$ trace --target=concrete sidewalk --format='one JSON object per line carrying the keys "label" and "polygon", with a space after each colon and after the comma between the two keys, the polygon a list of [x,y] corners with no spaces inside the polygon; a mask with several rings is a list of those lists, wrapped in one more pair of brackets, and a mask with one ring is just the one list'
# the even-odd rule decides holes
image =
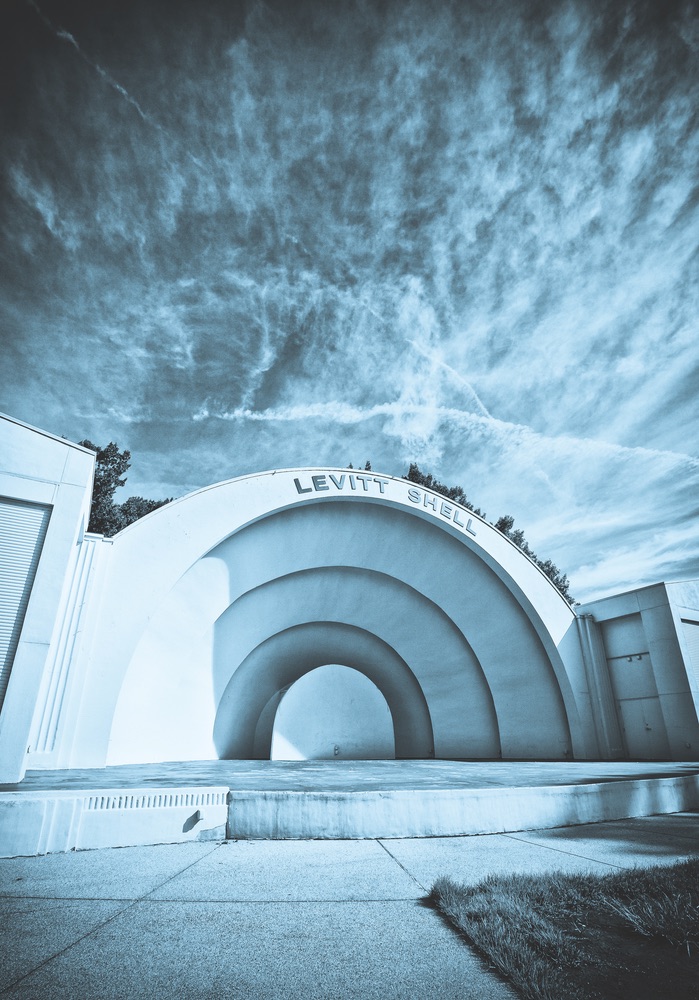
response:
{"label": "concrete sidewalk", "polygon": [[346,998],[419,998],[504,1000],[515,995],[423,901],[439,874],[474,883],[492,872],[609,871],[699,855],[699,813],[676,814],[535,832],[451,838],[347,841],[238,841],[113,849],[0,860],[0,994],[28,998],[195,998],[214,997],[342,1000]]}

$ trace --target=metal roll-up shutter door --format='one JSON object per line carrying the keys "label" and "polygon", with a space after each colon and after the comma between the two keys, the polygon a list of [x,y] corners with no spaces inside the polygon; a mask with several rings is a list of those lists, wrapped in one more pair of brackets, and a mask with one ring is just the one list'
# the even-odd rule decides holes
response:
{"label": "metal roll-up shutter door", "polygon": [[0,711],[3,703],[48,525],[51,507],[0,497]]}

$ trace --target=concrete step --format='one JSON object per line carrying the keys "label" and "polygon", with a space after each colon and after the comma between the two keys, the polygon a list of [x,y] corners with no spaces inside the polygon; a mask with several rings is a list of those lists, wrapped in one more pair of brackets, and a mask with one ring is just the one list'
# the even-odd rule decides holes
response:
{"label": "concrete step", "polygon": [[225,761],[138,765],[76,771],[31,772],[21,784],[0,789],[0,857],[96,848],[231,839],[348,839],[459,836],[543,829],[699,809],[699,764],[568,762],[358,761],[289,762]]}

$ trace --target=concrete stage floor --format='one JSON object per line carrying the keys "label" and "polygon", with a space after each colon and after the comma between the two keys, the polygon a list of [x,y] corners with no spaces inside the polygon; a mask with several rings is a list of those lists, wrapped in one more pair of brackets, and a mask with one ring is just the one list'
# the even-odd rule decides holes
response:
{"label": "concrete stage floor", "polygon": [[29,772],[20,784],[0,786],[0,856],[43,854],[78,849],[224,839],[359,839],[461,836],[550,828],[699,809],[699,762],[605,762],[381,761],[230,761],[176,762],[76,770]]}
{"label": "concrete stage floor", "polygon": [[222,760],[153,763],[52,771],[28,771],[21,784],[0,784],[0,792],[70,790],[168,788],[184,784],[188,787],[225,785],[239,791],[374,791],[475,789],[556,786],[683,776],[699,774],[699,762],[541,762],[418,760],[355,760],[277,761]]}

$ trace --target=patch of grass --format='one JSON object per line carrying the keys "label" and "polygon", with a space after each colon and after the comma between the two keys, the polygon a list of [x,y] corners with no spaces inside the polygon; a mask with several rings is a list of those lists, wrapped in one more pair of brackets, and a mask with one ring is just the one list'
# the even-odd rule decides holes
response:
{"label": "patch of grass", "polygon": [[699,858],[672,865],[634,869],[603,875],[553,873],[539,876],[490,876],[475,886],[461,885],[448,878],[440,878],[433,886],[430,898],[435,906],[482,955],[528,1000],[623,1000],[672,996],[674,1000],[695,1000],[699,995]]}

